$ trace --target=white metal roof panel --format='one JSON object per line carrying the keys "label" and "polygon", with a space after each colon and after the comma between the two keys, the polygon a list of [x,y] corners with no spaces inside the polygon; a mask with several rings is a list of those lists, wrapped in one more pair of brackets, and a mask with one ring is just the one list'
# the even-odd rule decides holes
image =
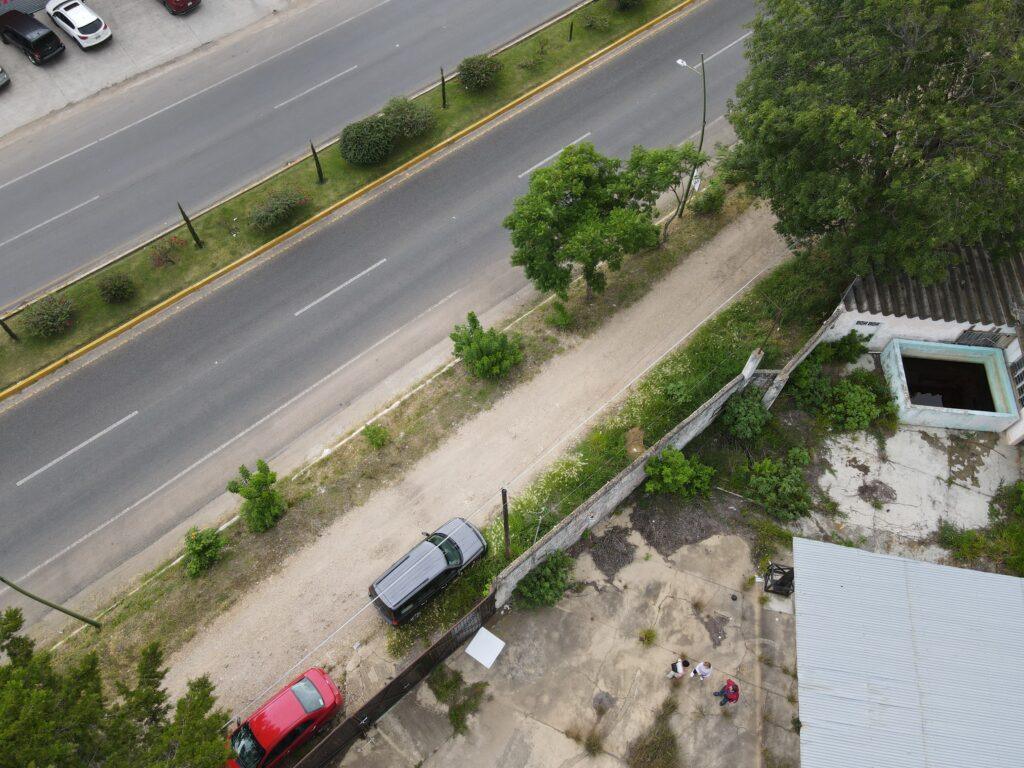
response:
{"label": "white metal roof panel", "polygon": [[974,765],[1024,766],[1024,579],[938,565],[803,539],[794,539],[795,597],[802,768],[963,768]]}

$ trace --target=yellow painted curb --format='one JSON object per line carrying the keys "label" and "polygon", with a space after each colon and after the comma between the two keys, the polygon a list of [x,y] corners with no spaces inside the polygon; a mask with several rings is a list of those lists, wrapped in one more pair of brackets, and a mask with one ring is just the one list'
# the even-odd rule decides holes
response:
{"label": "yellow painted curb", "polygon": [[492,112],[317,213],[289,230],[144,311],[140,314],[62,357],[0,392],[0,401],[15,395],[61,368],[129,330],[227,274],[233,271],[287,240],[343,207],[385,184],[425,160],[461,140],[470,134],[519,106],[536,95],[563,80],[693,4],[697,0],[684,0],[682,2],[538,85]]}

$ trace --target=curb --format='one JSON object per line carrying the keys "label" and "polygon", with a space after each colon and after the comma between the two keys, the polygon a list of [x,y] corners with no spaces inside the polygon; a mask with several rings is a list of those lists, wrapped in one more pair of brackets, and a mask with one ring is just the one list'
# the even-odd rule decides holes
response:
{"label": "curb", "polygon": [[[10,398],[63,367],[119,336],[222,277],[234,271],[346,206],[408,171],[425,160],[439,153],[549,88],[574,74],[609,53],[617,49],[693,4],[697,0],[684,0],[680,3],[510,101],[492,112],[322,210],[294,227],[144,311],[129,320],[1,391],[0,401]],[[258,185],[260,181],[237,193],[233,197]],[[263,181],[284,170],[280,169]],[[304,157],[289,164],[300,162]]]}

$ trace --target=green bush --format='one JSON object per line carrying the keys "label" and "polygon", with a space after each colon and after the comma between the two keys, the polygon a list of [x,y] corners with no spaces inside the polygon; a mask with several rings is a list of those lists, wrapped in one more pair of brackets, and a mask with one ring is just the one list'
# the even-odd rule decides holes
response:
{"label": "green bush", "polygon": [[643,4],[643,0],[615,0],[617,9],[621,11],[627,11],[638,7]]}
{"label": "green bush", "polygon": [[972,563],[983,557],[987,551],[987,543],[985,537],[981,531],[961,528],[943,519],[939,524],[938,535],[938,543],[945,548],[957,559],[964,562]]}
{"label": "green bush", "polygon": [[551,326],[561,330],[565,330],[571,327],[574,322],[574,318],[567,306],[560,300],[556,299],[552,304],[551,308],[545,317],[545,321]]}
{"label": "green bush", "polygon": [[195,578],[213,566],[220,558],[223,550],[226,545],[226,540],[222,533],[213,527],[203,529],[193,526],[188,531],[185,537],[184,568],[188,576]]}
{"label": "green bush", "polygon": [[768,458],[753,464],[748,482],[748,490],[753,499],[763,504],[768,514],[778,520],[791,521],[810,513],[812,501],[809,488],[803,473],[810,460],[808,452],[801,448],[791,448],[784,460]]}
{"label": "green bush", "polygon": [[847,335],[835,341],[822,344],[815,350],[820,356],[821,362],[827,362],[851,364],[856,362],[867,350],[865,342],[869,338],[858,333],[852,329]]}
{"label": "green bush", "polygon": [[792,373],[788,382],[788,386],[793,394],[797,404],[800,408],[813,413],[818,413],[828,403],[831,396],[831,383],[825,375],[819,358],[811,355],[800,364]]}
{"label": "green bush", "polygon": [[276,473],[271,471],[265,461],[261,459],[256,462],[256,471],[252,472],[244,465],[239,468],[239,478],[230,481],[227,486],[227,491],[241,496],[244,500],[239,514],[247,525],[250,531],[258,533],[266,531],[274,527],[287,508],[284,499],[274,486],[277,479]]}
{"label": "green bush", "polygon": [[713,177],[704,188],[690,203],[690,207],[693,212],[700,215],[711,215],[719,213],[723,210],[726,197],[726,187],[717,177]]}
{"label": "green bush", "polygon": [[528,607],[555,606],[569,586],[569,578],[573,563],[573,558],[558,549],[519,582],[514,591],[521,605]]}
{"label": "green bush", "polygon": [[456,326],[450,337],[454,344],[454,354],[465,364],[472,374],[479,378],[495,380],[505,377],[523,358],[523,352],[519,343],[503,333],[493,328],[484,330],[475,314],[471,311],[467,317],[467,324]]}
{"label": "green bush", "polygon": [[722,422],[729,434],[742,441],[753,441],[760,437],[771,418],[771,414],[762,402],[763,393],[760,389],[750,386],[738,394],[731,397],[724,408],[722,415]]}
{"label": "green bush", "polygon": [[285,188],[269,192],[253,206],[249,213],[249,222],[253,228],[263,231],[272,231],[291,221],[296,213],[308,205],[310,200],[303,192],[293,188]]}
{"label": "green bush", "polygon": [[74,308],[70,299],[62,295],[49,295],[33,303],[25,311],[25,323],[31,335],[44,338],[52,338],[62,335],[72,327],[74,316]]}
{"label": "green bush", "polygon": [[580,14],[581,24],[585,29],[597,31],[606,31],[610,26],[610,19],[606,14],[593,11],[588,9]]}
{"label": "green bush", "polygon": [[832,387],[830,399],[822,410],[822,415],[832,429],[843,432],[866,430],[881,413],[874,393],[866,387],[847,379],[841,379]]}
{"label": "green bush", "polygon": [[377,165],[383,163],[391,153],[395,137],[391,124],[382,113],[351,123],[343,129],[339,144],[341,155],[345,160],[354,165]]}
{"label": "green bush", "polygon": [[459,79],[466,91],[475,92],[489,89],[494,85],[500,73],[502,65],[500,61],[492,57],[484,55],[475,55],[463,59],[459,66]]}
{"label": "green bush", "polygon": [[644,489],[649,493],[673,493],[685,499],[692,499],[698,496],[706,497],[710,494],[711,484],[715,471],[712,467],[704,464],[696,457],[688,457],[674,448],[666,448],[660,455],[648,461],[645,470],[648,479]]}
{"label": "green bush", "polygon": [[374,449],[378,450],[382,449],[391,442],[391,436],[388,430],[383,426],[376,424],[367,424],[362,430],[363,435]]}
{"label": "green bush", "polygon": [[109,304],[125,303],[133,298],[136,292],[136,287],[130,276],[123,272],[109,272],[102,275],[97,282],[98,291],[102,299]]}
{"label": "green bush", "polygon": [[429,107],[424,104],[402,97],[397,97],[390,100],[382,112],[384,118],[387,122],[395,139],[411,139],[421,136],[433,128],[436,122],[436,115]]}
{"label": "green bush", "polygon": [[430,674],[427,679],[427,685],[440,704],[451,704],[456,701],[464,684],[464,679],[460,671],[449,669],[445,664],[439,664]]}

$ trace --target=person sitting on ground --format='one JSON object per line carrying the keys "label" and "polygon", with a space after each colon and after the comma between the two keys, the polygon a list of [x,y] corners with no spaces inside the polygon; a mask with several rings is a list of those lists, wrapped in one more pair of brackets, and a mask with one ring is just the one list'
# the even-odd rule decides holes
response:
{"label": "person sitting on ground", "polygon": [[731,679],[727,679],[726,683],[720,691],[713,692],[713,696],[721,696],[722,700],[719,706],[724,706],[728,703],[734,703],[738,701],[739,697],[739,687],[737,683]]}
{"label": "person sitting on ground", "polygon": [[683,677],[686,669],[690,666],[690,661],[680,658],[670,665],[670,671],[665,675],[669,678],[677,679]]}
{"label": "person sitting on ground", "polygon": [[691,672],[691,677],[699,678],[702,682],[708,678],[711,674],[711,663],[707,661],[703,661],[695,666]]}

